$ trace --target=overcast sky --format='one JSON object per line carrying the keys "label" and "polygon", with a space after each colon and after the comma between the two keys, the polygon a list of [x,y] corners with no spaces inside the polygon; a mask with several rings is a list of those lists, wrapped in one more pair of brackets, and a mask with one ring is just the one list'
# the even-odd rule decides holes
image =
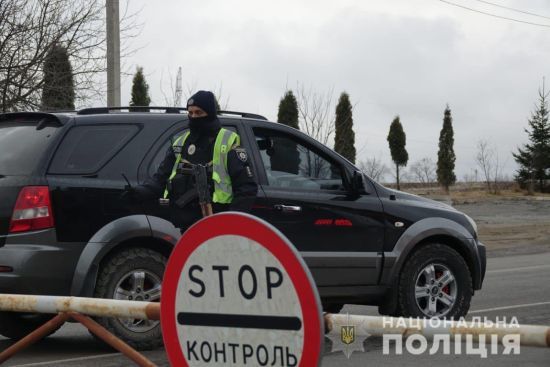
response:
{"label": "overcast sky", "polygon": [[[144,66],[153,105],[165,105],[161,84],[166,94],[170,94],[170,73],[174,80],[179,66],[183,69],[184,102],[188,87],[216,90],[223,86],[221,101],[228,99],[228,109],[264,114],[271,120],[276,119],[279,100],[287,87],[294,88],[298,82],[321,92],[334,89],[335,100],[342,91],[349,92],[354,108],[354,125],[359,161],[376,155],[389,165],[391,159],[386,138],[391,120],[399,114],[407,137],[409,164],[428,156],[436,160],[438,139],[446,103],[451,107],[455,132],[456,172],[460,180],[475,169],[476,141],[487,139],[497,147],[507,174],[513,174],[516,167],[510,152],[527,139],[523,130],[534,107],[543,76],[550,76],[550,0],[489,0],[495,3],[543,15],[549,18],[531,16],[488,5],[476,0],[449,0],[462,5],[509,18],[549,25],[542,27],[500,19],[459,8],[437,0],[295,0],[264,1],[260,0],[202,1],[165,0],[159,1],[131,0],[130,11],[141,10],[139,17],[144,26],[140,35],[132,44],[144,47],[124,62],[132,72],[136,65]],[[131,80],[128,76],[122,83],[122,103],[127,104],[130,98]]]}

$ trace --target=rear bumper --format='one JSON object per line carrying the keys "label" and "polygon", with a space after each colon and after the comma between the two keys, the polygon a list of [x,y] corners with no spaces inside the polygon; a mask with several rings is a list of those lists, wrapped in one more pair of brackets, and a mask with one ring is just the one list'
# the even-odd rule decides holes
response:
{"label": "rear bumper", "polygon": [[45,295],[66,295],[70,294],[70,288],[76,264],[84,246],[77,243],[64,243],[60,244],[56,242],[55,230],[51,229],[16,235],[7,236],[4,247],[0,247],[0,265],[12,267],[13,271],[0,273],[0,293],[32,294]]}

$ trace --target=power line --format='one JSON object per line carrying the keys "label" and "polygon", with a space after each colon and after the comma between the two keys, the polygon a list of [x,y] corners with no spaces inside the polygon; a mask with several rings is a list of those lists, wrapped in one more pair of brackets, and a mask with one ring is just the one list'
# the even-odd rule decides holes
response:
{"label": "power line", "polygon": [[516,19],[502,16],[479,10],[464,6],[460,4],[455,3],[445,0],[439,0],[439,1],[444,3],[471,11],[497,18],[516,22],[526,24],[537,26],[546,27],[550,28],[550,25],[530,22]]}
{"label": "power line", "polygon": [[503,5],[493,3],[488,1],[480,0],[474,0],[485,4],[486,4],[505,9],[529,15],[546,19],[550,19],[550,17],[530,12],[519,9],[514,8],[505,6]]}

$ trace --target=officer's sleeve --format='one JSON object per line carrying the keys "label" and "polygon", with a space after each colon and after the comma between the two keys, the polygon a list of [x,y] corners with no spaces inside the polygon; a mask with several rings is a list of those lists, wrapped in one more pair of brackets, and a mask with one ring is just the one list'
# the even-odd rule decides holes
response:
{"label": "officer's sleeve", "polygon": [[241,147],[237,147],[230,150],[228,154],[227,161],[228,172],[231,178],[233,195],[233,200],[230,206],[230,210],[241,211],[250,211],[251,209],[257,194],[258,186],[249,164],[249,158],[245,149]]}
{"label": "officer's sleeve", "polygon": [[146,188],[157,198],[162,197],[168,180],[172,172],[174,164],[176,159],[172,146],[169,146],[167,150],[164,158],[161,162],[157,170],[152,177],[146,180],[142,186]]}

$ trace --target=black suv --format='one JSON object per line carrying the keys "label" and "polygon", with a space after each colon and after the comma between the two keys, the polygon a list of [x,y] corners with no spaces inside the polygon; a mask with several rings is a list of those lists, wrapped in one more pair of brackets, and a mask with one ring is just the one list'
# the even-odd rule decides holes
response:
{"label": "black suv", "polygon": [[[154,173],[174,138],[185,131],[188,121],[185,109],[155,108],[140,112],[119,108],[93,108],[71,113],[9,113],[0,115],[0,292],[9,293],[76,296],[155,301],[159,300],[165,263],[181,233],[170,223],[168,210],[155,202],[139,202],[129,205],[119,199],[128,178],[132,186],[142,183]],[[299,131],[252,114],[226,112],[219,115],[222,125],[239,133],[244,147],[248,150],[252,168],[261,188],[251,213],[266,220],[285,234],[301,253],[317,284],[325,310],[337,313],[344,303],[378,305],[381,314],[454,318],[467,314],[473,292],[481,288],[486,266],[485,247],[478,241],[476,225],[469,217],[445,204],[386,188],[364,175],[351,163],[330,149]],[[100,323],[137,348],[152,348],[162,343],[159,322],[127,319],[99,319]],[[44,321],[43,316],[24,314],[0,313],[0,335],[17,338]]]}

